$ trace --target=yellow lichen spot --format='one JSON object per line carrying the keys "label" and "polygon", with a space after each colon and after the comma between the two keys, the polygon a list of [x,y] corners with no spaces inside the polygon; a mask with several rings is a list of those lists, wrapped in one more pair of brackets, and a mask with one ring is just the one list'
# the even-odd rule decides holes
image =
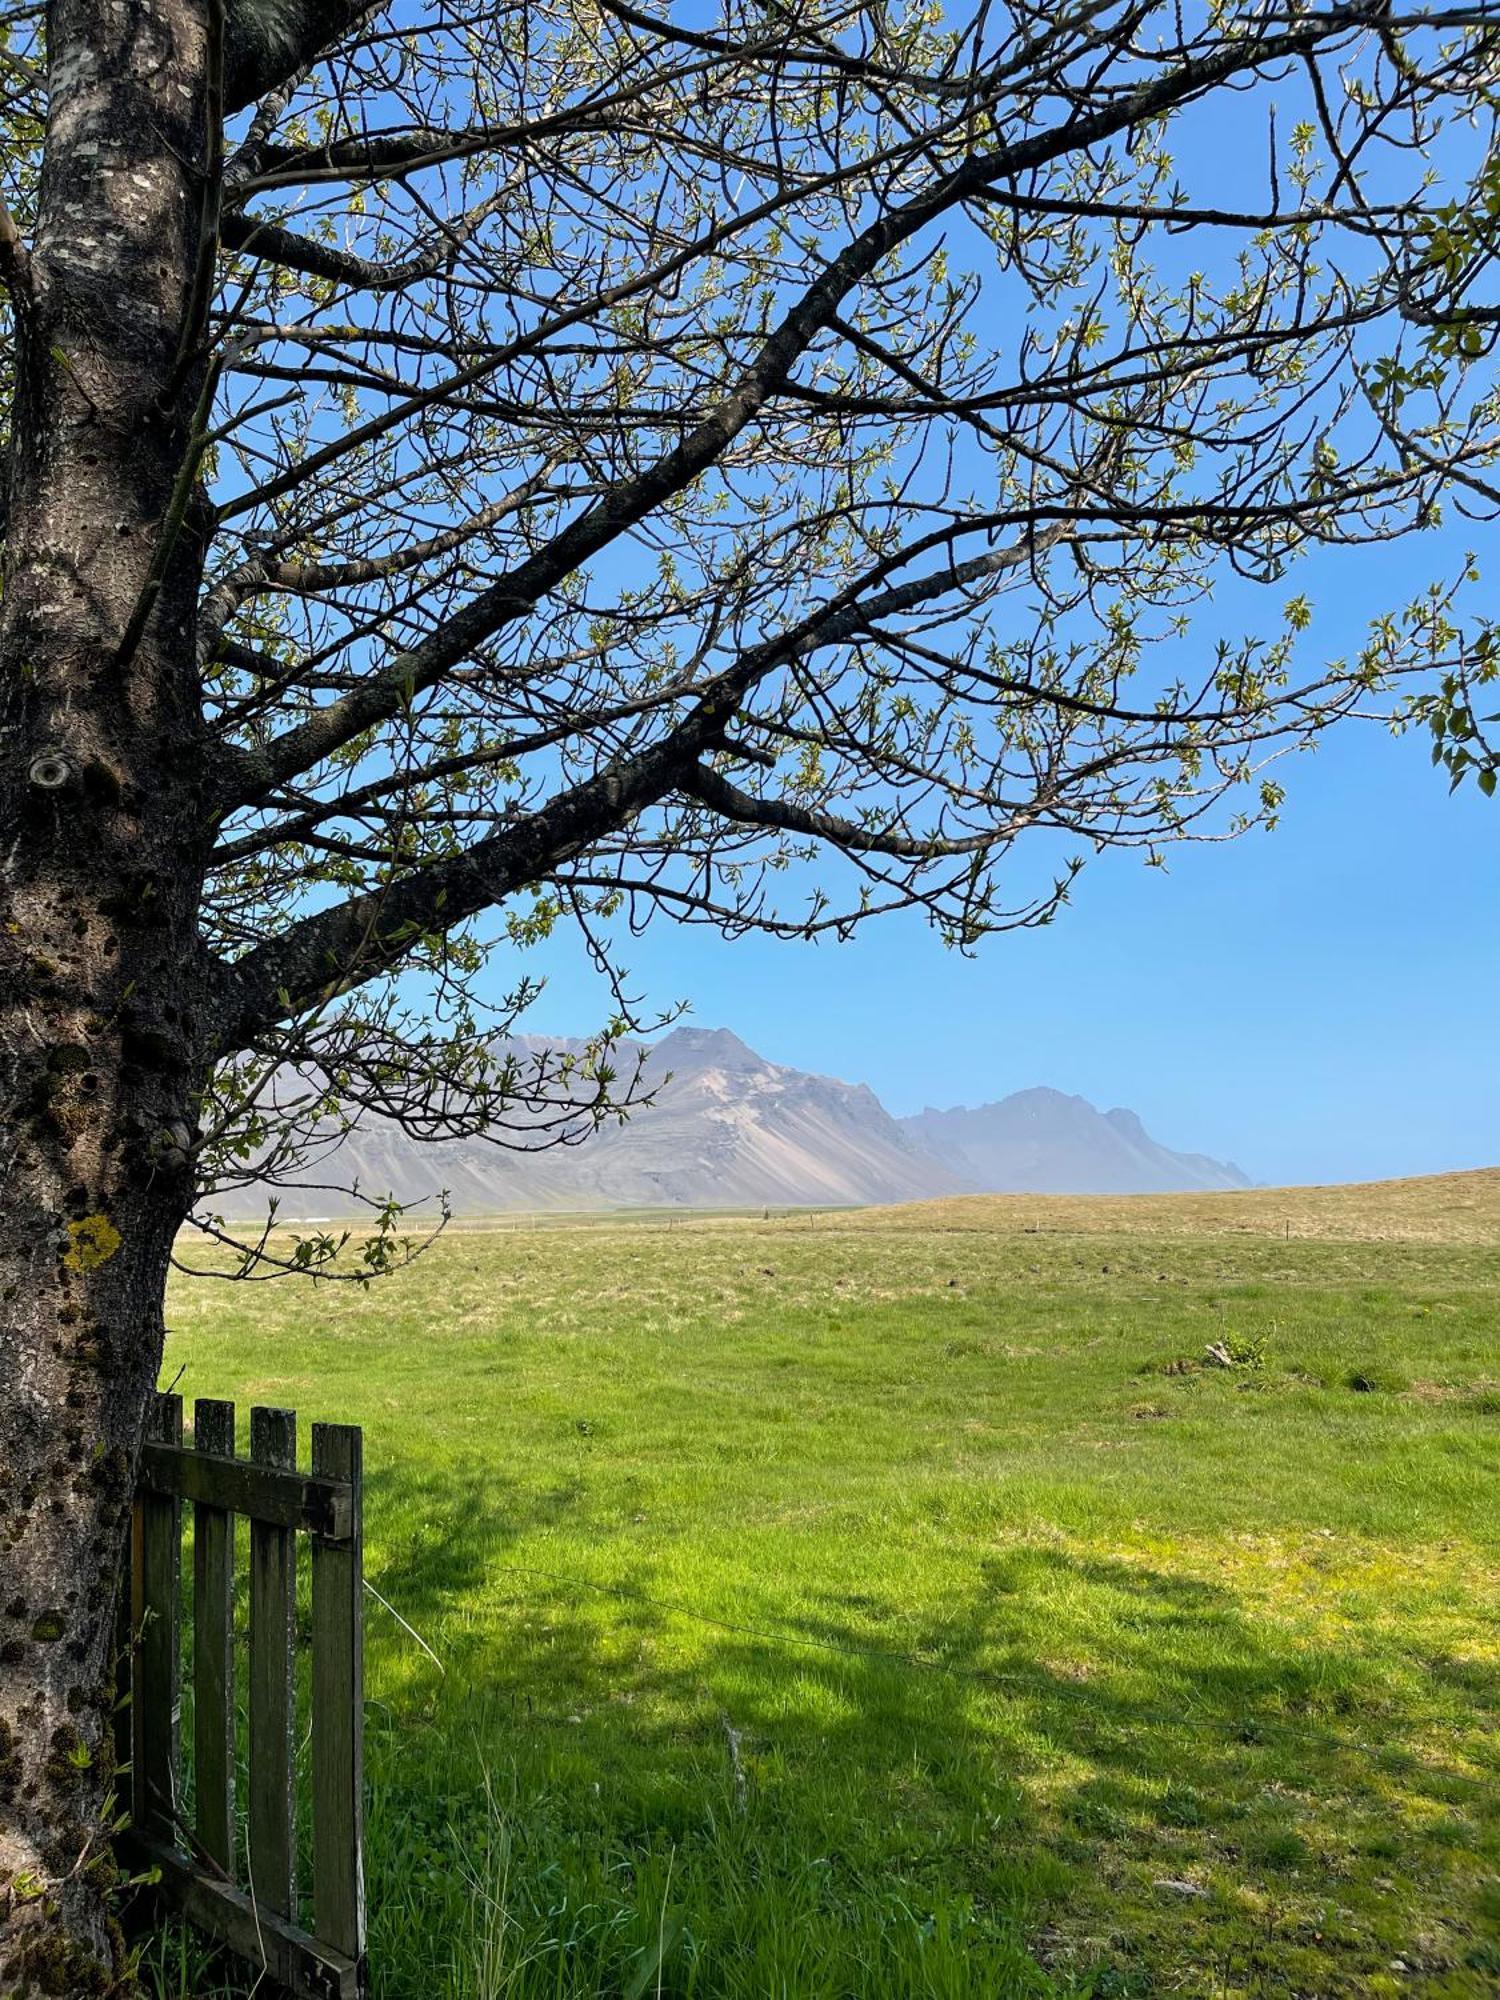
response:
{"label": "yellow lichen spot", "polygon": [[87,1271],[96,1269],[109,1261],[121,1247],[122,1236],[105,1214],[94,1214],[68,1224],[69,1246],[63,1257],[65,1267],[73,1271]]}

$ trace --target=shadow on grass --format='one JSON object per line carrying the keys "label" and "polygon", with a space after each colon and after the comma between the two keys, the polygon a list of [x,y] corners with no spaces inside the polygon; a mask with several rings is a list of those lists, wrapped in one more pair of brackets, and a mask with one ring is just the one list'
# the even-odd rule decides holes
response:
{"label": "shadow on grass", "polygon": [[[931,1589],[823,1587],[746,1573],[743,1601],[673,1591],[625,1514],[595,1524],[583,1475],[538,1490],[486,1467],[380,1468],[368,1480],[372,1584],[441,1657],[442,1672],[378,1606],[369,1611],[370,1900],[376,2000],[1035,2000],[1216,1993],[1367,1995],[1393,1976],[1432,1996],[1494,1991],[1500,1960],[1480,1884],[1498,1865],[1500,1673],[1488,1659],[1436,1651],[1403,1672],[1355,1627],[1335,1644],[1248,1616],[1230,1584],[1030,1540],[982,1555],[966,1592],[919,1618]],[[179,1931],[157,1940],[147,1990],[172,1996],[248,1993]],[[549,1532],[574,1554],[585,1524],[598,1526],[593,1582],[544,1567]]]}
{"label": "shadow on grass", "polygon": [[[1249,1619],[1231,1588],[1150,1565],[1028,1544],[983,1559],[975,1588],[919,1629],[896,1593],[834,1591],[763,1621],[750,1603],[703,1609],[652,1589],[649,1554],[625,1539],[610,1587],[515,1562],[517,1542],[577,1518],[586,1492],[571,1480],[541,1494],[484,1470],[422,1477],[396,1470],[371,1480],[371,1510],[404,1527],[381,1553],[375,1585],[419,1632],[440,1632],[445,1675],[400,1641],[380,1641],[372,1669],[373,1903],[389,1993],[624,1994],[655,1952],[646,1990],[667,1995],[952,1995],[1257,1991],[1366,1992],[1394,1958],[1444,1992],[1480,1991],[1499,1965],[1466,1876],[1495,1863],[1494,1744],[1500,1740],[1500,1673],[1485,1662],[1440,1656],[1399,1682],[1356,1629],[1337,1645]],[[422,1939],[457,1940],[447,1986],[421,1985]],[[498,1950],[509,1982],[487,1986],[473,1969]]]}

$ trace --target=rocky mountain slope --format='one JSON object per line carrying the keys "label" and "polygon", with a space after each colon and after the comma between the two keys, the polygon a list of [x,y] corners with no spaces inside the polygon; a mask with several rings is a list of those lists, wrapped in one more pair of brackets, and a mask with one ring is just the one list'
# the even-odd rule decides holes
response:
{"label": "rocky mountain slope", "polygon": [[[1048,1090],[1024,1091],[995,1105],[894,1119],[869,1088],[770,1063],[729,1031],[681,1028],[648,1052],[641,1083],[655,1095],[622,1125],[607,1125],[577,1144],[524,1153],[474,1139],[418,1145],[390,1123],[371,1119],[312,1175],[320,1188],[280,1190],[282,1218],[346,1212],[350,1203],[327,1191],[330,1180],[411,1204],[446,1188],[455,1214],[651,1207],[849,1206],[910,1201],[985,1190],[1108,1192],[1248,1186],[1236,1169],[1198,1155],[1174,1153],[1154,1143],[1129,1111],[1100,1114],[1082,1100]],[[247,1216],[264,1203],[258,1190],[234,1195],[228,1213]]]}

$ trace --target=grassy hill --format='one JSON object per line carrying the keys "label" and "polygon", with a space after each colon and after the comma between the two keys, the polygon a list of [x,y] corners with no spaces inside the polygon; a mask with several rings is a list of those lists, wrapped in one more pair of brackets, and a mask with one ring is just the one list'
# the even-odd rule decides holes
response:
{"label": "grassy hill", "polygon": [[[185,1393],[277,1402],[367,1426],[369,1578],[437,1659],[372,1599],[369,1614],[372,1968],[386,2000],[849,2000],[1188,1995],[1490,1995],[1500,1981],[1500,1350],[1500,1174],[1383,1187],[1086,1202],[998,1199],[846,1215],[455,1232],[410,1271],[365,1290],[182,1283],[172,1295],[167,1370]],[[160,1994],[245,1993],[172,1939],[147,1966]]]}
{"label": "grassy hill", "polygon": [[878,1229],[971,1230],[1172,1236],[1249,1234],[1326,1240],[1500,1244],[1500,1172],[1500,1168],[1362,1184],[1136,1196],[983,1195],[862,1210],[853,1219],[859,1226]]}

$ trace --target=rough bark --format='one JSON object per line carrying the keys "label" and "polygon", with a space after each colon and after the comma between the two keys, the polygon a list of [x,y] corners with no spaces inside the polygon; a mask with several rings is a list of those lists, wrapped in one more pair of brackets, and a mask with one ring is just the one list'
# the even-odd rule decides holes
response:
{"label": "rough bark", "polygon": [[143,1420],[160,1361],[162,1294],[170,1245],[190,1194],[194,1097],[203,1080],[207,977],[194,926],[206,837],[198,788],[204,759],[193,659],[198,531],[181,499],[201,376],[191,319],[203,213],[208,0],[141,0],[109,8],[62,0],[51,9],[49,130],[36,243],[13,279],[20,347],[0,649],[0,1603],[0,1994],[108,1992],[123,1976],[104,1898],[112,1867],[98,1844],[110,1773],[108,1720],[114,1587]]}

